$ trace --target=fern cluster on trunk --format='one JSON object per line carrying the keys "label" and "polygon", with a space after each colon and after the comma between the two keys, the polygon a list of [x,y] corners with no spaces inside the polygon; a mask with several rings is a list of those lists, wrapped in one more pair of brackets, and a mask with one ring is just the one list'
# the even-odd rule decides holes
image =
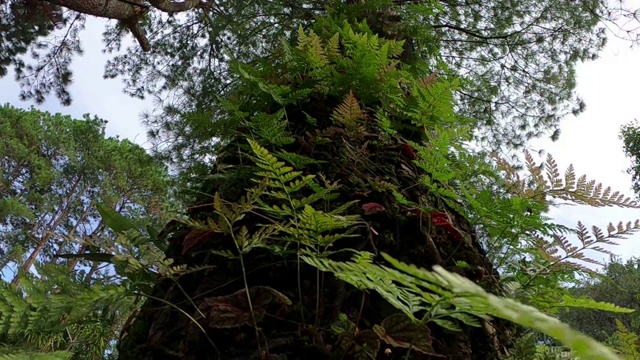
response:
{"label": "fern cluster on trunk", "polygon": [[[581,255],[554,236],[568,256],[554,258],[554,243],[545,243],[545,237],[560,228],[546,224],[541,214],[549,208],[545,195],[585,199],[597,196],[572,174],[567,174],[567,187],[547,186],[528,158],[533,181],[524,183],[507,163],[471,152],[464,143],[471,139],[474,121],[455,114],[452,92],[458,84],[422,62],[404,63],[410,48],[397,35],[386,39],[366,24],[337,15],[317,20],[312,30],[299,29],[295,46],[283,41],[275,57],[253,65],[233,64],[240,79],[224,102],[223,114],[212,125],[212,135],[220,139],[215,161],[186,220],[173,223],[162,232],[170,244],[165,254],[181,269],[196,269],[159,281],[138,315],[125,329],[119,347],[120,359],[198,359],[407,358],[494,359],[504,354],[518,330],[498,317],[550,334],[586,355],[613,356],[605,347],[583,347],[590,342],[553,319],[511,300],[500,299],[484,291],[502,294],[506,291],[485,249],[491,247],[506,258],[522,237],[535,240],[522,243],[521,253],[532,256],[550,286],[540,292],[549,306],[578,306],[626,311],[609,305],[563,297],[559,282],[582,269],[564,261]],[[504,274],[528,286],[541,272],[525,280],[506,265]],[[603,195],[603,200],[633,206],[628,200]],[[554,167],[549,175],[553,184],[560,175]],[[525,208],[530,216],[512,213]],[[517,221],[504,225],[508,214]],[[417,268],[433,269],[437,275]],[[585,248],[598,242],[585,242]]]}
{"label": "fern cluster on trunk", "polygon": [[[227,118],[218,123],[221,141],[214,168],[203,190],[205,194],[190,215],[191,219],[177,226],[170,239],[168,254],[178,264],[193,266],[210,265],[214,268],[183,276],[176,282],[166,281],[157,286],[153,296],[180,307],[182,311],[150,299],[129,330],[120,347],[120,358],[201,358],[206,352],[212,358],[258,358],[284,356],[290,359],[318,356],[374,357],[378,354],[412,354],[414,359],[444,354],[462,359],[487,359],[498,355],[507,326],[479,325],[483,320],[445,301],[431,305],[399,311],[385,294],[365,290],[386,285],[386,278],[370,279],[370,285],[352,287],[340,278],[347,273],[318,265],[327,261],[348,261],[357,251],[365,251],[379,261],[381,252],[427,269],[437,265],[465,274],[490,289],[497,290],[497,276],[460,211],[462,200],[451,175],[455,171],[456,151],[465,151],[461,143],[469,138],[473,123],[454,114],[451,94],[456,81],[440,78],[436,72],[418,63],[411,67],[398,60],[405,51],[404,41],[381,38],[366,25],[329,18],[318,22],[314,30],[299,30],[296,47],[283,43],[276,63],[266,63],[251,68],[237,63],[236,71],[243,77],[227,104]],[[423,317],[423,322],[413,323],[410,318]],[[407,334],[398,331],[397,326],[406,327]]]}

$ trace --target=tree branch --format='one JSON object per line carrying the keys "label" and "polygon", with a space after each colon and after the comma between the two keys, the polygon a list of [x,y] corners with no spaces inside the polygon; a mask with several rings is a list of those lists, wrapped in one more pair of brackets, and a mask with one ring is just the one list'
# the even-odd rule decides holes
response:
{"label": "tree branch", "polygon": [[506,34],[486,36],[458,26],[450,24],[441,24],[431,26],[435,29],[439,29],[446,28],[458,31],[473,37],[485,40],[498,39],[506,39],[520,32],[521,31],[516,31],[512,33]]}
{"label": "tree branch", "polygon": [[[52,4],[67,8],[83,14],[104,18],[118,20],[127,28],[138,42],[143,51],[147,52],[151,50],[151,46],[140,23],[140,19],[144,16],[149,9],[149,6],[145,5],[142,0],[43,0]],[[170,14],[200,8],[206,8],[209,4],[203,0],[186,0],[182,1],[164,0],[147,0],[156,9]]]}
{"label": "tree branch", "polygon": [[[140,11],[135,8],[138,7],[128,2],[113,0],[45,0],[50,3],[64,7],[84,14],[105,18],[126,21],[130,20],[136,17]],[[139,7],[143,7],[142,3],[140,3]]]}
{"label": "tree branch", "polygon": [[170,0],[148,0],[151,5],[159,10],[169,13],[173,13],[187,11],[196,8],[206,7],[206,2],[202,0],[186,0],[179,2],[174,1]]}

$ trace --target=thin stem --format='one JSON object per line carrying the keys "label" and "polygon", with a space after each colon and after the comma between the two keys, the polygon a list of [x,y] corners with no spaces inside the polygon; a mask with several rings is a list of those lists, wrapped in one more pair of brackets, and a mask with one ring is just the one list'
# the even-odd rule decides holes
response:
{"label": "thin stem", "polygon": [[259,331],[258,329],[249,289],[247,275],[243,257],[243,251],[237,242],[233,229],[232,224],[227,217],[222,214],[218,212],[219,216],[226,221],[230,230],[230,234],[238,252],[242,271],[242,275],[244,284],[245,292],[247,299],[256,337],[256,342],[258,349],[258,353],[262,354]]}
{"label": "thin stem", "polygon": [[220,351],[215,344],[210,338],[206,332],[206,331],[197,320],[195,320],[192,316],[182,309],[175,305],[163,299],[141,292],[137,295],[144,296],[163,303],[172,307],[182,313],[192,321],[202,332],[213,347],[219,356],[221,355]]}

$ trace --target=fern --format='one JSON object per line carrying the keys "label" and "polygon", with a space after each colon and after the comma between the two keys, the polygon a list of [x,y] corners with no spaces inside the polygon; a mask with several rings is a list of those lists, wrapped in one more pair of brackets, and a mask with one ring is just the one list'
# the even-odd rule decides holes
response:
{"label": "fern", "polygon": [[618,352],[626,359],[640,359],[640,339],[636,333],[629,331],[626,327],[620,320],[616,319],[617,332],[613,334],[612,341],[613,345]]}
{"label": "fern", "polygon": [[[82,351],[87,358],[100,358],[112,339],[111,327],[134,308],[126,286],[94,284],[90,287],[71,277],[66,267],[52,264],[45,266],[38,265],[38,271],[41,275],[40,279],[30,276],[21,278],[21,287],[17,288],[11,284],[3,283],[0,287],[0,338],[9,343],[19,344],[23,350],[28,349],[24,356],[30,356],[35,352],[66,350],[72,353]],[[57,353],[53,356],[63,356],[70,353]],[[13,352],[18,357],[20,352]]]}
{"label": "fern", "polygon": [[[549,153],[545,162],[537,164],[529,152],[525,150],[525,166],[530,175],[529,180],[523,178],[504,160],[497,162],[501,171],[505,172],[511,190],[525,197],[550,197],[575,203],[597,207],[612,206],[635,208],[640,207],[636,202],[617,191],[613,191],[610,187],[604,188],[603,183],[598,183],[594,180],[587,180],[586,174],[578,177],[572,164],[561,175],[557,162]],[[543,168],[546,168],[546,174],[543,174]]]}
{"label": "fern", "polygon": [[[300,24],[298,31],[298,49],[304,51],[307,56],[306,60],[309,66],[313,68],[320,68],[327,65],[328,61],[328,57],[326,53],[320,37],[311,30],[308,35],[305,32]],[[332,39],[327,47],[330,49],[330,54],[334,57],[337,55],[338,39]]]}
{"label": "fern", "polygon": [[351,130],[355,129],[357,125],[357,121],[363,117],[363,112],[358,103],[358,102],[353,93],[351,90],[342,103],[335,110],[333,115],[333,119],[346,127]]}
{"label": "fern", "polygon": [[579,221],[575,232],[575,236],[582,246],[574,246],[564,235],[558,234],[553,234],[549,241],[542,237],[536,237],[536,247],[539,251],[539,254],[547,264],[543,269],[539,270],[537,276],[545,276],[553,267],[562,266],[567,266],[575,268],[575,270],[586,272],[593,272],[593,270],[576,261],[603,266],[602,262],[590,258],[585,255],[585,250],[590,250],[610,255],[614,254],[599,245],[618,245],[611,239],[621,239],[640,229],[640,220],[633,225],[629,222],[625,226],[620,222],[616,228],[610,222],[606,236],[600,228],[593,226],[591,232]]}
{"label": "fern", "polygon": [[[281,162],[264,148],[252,140],[248,140],[255,154],[254,161],[263,170],[256,173],[262,178],[266,188],[262,194],[273,199],[286,200],[286,205],[268,205],[264,200],[257,200],[262,209],[279,218],[287,221],[277,225],[278,231],[286,235],[282,238],[288,242],[292,242],[316,249],[320,247],[325,250],[335,241],[352,236],[347,233],[335,231],[348,229],[356,225],[359,220],[359,216],[340,215],[355,203],[349,202],[329,213],[315,209],[312,205],[319,201],[329,199],[337,188],[337,184],[324,181],[323,185],[317,183],[314,175],[304,175]],[[304,190],[312,190],[311,194],[306,196],[296,196]]]}
{"label": "fern", "polygon": [[[589,251],[604,254],[612,254],[605,246],[617,245],[616,240],[625,238],[638,230],[639,223],[609,224],[606,231],[593,225],[590,230],[580,221],[574,229],[554,223],[544,215],[555,199],[595,206],[612,206],[635,207],[636,203],[618,194],[613,194],[609,191],[602,191],[602,185],[577,176],[572,165],[562,173],[554,159],[549,155],[544,163],[536,163],[530,152],[525,152],[525,173],[506,160],[493,154],[494,167],[502,177],[490,177],[491,182],[496,185],[494,189],[476,191],[468,186],[464,199],[470,205],[467,213],[487,236],[490,256],[498,266],[505,281],[519,284],[512,296],[554,314],[560,307],[583,306],[577,299],[569,300],[568,293],[564,287],[568,283],[577,283],[579,275],[594,275],[593,266],[602,264],[589,255]],[[594,302],[588,305],[598,307]]]}
{"label": "fern", "polygon": [[294,168],[299,169],[303,169],[310,165],[320,165],[326,163],[325,161],[312,159],[312,158],[294,153],[283,151],[273,152],[273,155],[280,159],[293,165]]}
{"label": "fern", "polygon": [[[458,275],[450,273],[438,266],[431,272],[398,261],[385,254],[381,254],[396,270],[385,266],[375,265],[371,262],[371,257],[359,252],[348,264],[307,256],[303,257],[304,261],[325,271],[331,271],[339,278],[361,289],[367,289],[376,291],[398,309],[415,319],[415,313],[426,310],[432,310],[435,304],[440,304],[442,300],[454,307],[455,311],[449,310],[450,313],[469,314],[465,316],[458,316],[457,319],[471,325],[478,325],[473,321],[474,317],[485,317],[489,315],[505,319],[553,337],[571,349],[582,359],[620,359],[610,349],[594,340],[570,328],[558,320],[535,309],[510,299],[498,297],[487,293],[480,287],[469,280]],[[428,317],[422,320],[430,321]]]}
{"label": "fern", "polygon": [[252,116],[251,121],[246,122],[247,126],[254,132],[256,136],[269,142],[269,144],[276,145],[285,145],[293,143],[296,139],[292,138],[287,130],[288,123],[284,120],[285,116],[285,111],[282,109],[273,114],[258,113]]}

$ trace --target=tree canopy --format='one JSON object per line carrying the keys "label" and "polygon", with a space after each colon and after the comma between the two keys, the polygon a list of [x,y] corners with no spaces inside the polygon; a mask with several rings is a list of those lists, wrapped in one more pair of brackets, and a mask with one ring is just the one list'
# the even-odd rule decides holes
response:
{"label": "tree canopy", "polygon": [[[166,167],[148,154],[143,148],[127,140],[105,137],[105,120],[86,115],[82,120],[35,110],[21,110],[4,104],[0,109],[0,269],[3,276],[1,308],[0,343],[14,345],[23,350],[72,350],[77,353],[85,352],[88,358],[100,358],[114,339],[113,330],[118,328],[124,308],[101,316],[98,305],[82,304],[81,299],[89,294],[116,289],[114,267],[88,261],[79,256],[64,257],[65,253],[75,255],[115,244],[116,234],[105,225],[100,203],[118,214],[128,217],[139,226],[156,226],[164,221],[168,209],[164,208],[170,185]],[[26,309],[37,304],[49,306],[58,293],[55,289],[64,289],[66,296],[78,297],[78,306],[86,307],[71,316],[68,303],[40,310],[40,317],[21,317]],[[10,315],[6,313],[7,306],[13,309],[12,325],[21,327],[18,332],[8,330]],[[65,316],[79,317],[70,322],[59,317]],[[131,306],[131,301],[118,301],[119,305]],[[74,321],[85,321],[86,327],[79,327]],[[61,316],[51,316],[48,324],[45,314]],[[97,299],[87,298],[89,303]],[[10,348],[3,351],[11,354]]]}
{"label": "tree canopy", "polygon": [[[165,0],[143,1],[5,0],[0,11],[0,24],[14,32],[7,32],[0,76],[12,65],[23,90],[22,97],[43,101],[52,90],[64,104],[71,100],[66,88],[72,78],[70,67],[72,58],[82,50],[77,36],[87,15],[117,20],[109,24],[104,33],[105,51],[114,55],[106,64],[105,77],[122,77],[127,94],[138,97],[151,96],[158,99],[157,111],[146,118],[150,135],[178,165],[203,154],[211,143],[206,125],[215,119],[216,94],[225,94],[234,78],[229,71],[229,59],[251,62],[268,55],[283,37],[288,37],[301,25],[308,28],[316,16],[322,16],[352,1],[233,1],[211,2],[200,0],[177,2]],[[434,1],[375,0],[360,3],[358,12],[369,12],[369,20],[384,23],[385,32],[405,38],[415,53],[430,59],[433,69],[439,69],[442,75],[460,77],[464,83],[456,92],[460,114],[478,119],[481,125],[476,135],[490,144],[524,145],[524,140],[547,133],[557,137],[558,120],[569,113],[580,113],[585,106],[575,92],[575,67],[578,62],[596,58],[606,41],[605,27],[616,28],[613,34],[637,41],[635,10],[623,2],[599,0],[572,2],[558,0],[542,1]],[[122,39],[132,33],[138,41],[135,45],[122,49]],[[32,50],[32,61],[18,56]]]}
{"label": "tree canopy", "polygon": [[[615,257],[602,269],[602,276],[583,283],[571,290],[572,294],[579,296],[585,296],[600,301],[604,301],[628,308],[635,309],[640,308],[640,260],[634,257],[624,261],[620,257]],[[624,326],[637,332],[640,327],[640,320],[637,313],[616,316],[610,313],[595,310],[577,309],[572,310],[561,314],[561,319],[583,332],[601,341],[607,341],[615,334],[618,329],[616,322],[620,321]]]}

